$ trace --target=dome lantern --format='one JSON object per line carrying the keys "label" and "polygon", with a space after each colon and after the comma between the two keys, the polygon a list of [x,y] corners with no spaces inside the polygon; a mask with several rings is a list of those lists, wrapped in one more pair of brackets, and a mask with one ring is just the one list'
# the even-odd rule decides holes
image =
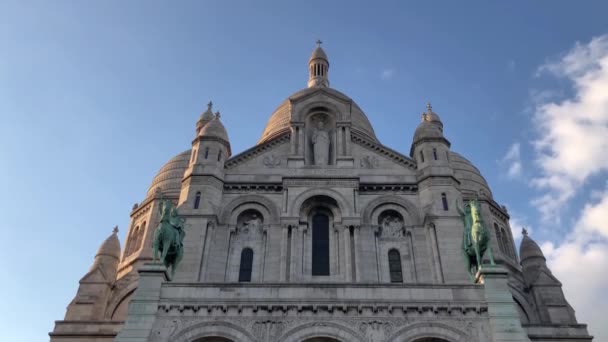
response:
{"label": "dome lantern", "polygon": [[321,47],[322,41],[318,39],[316,43],[317,45],[313,51],[309,60],[309,74],[308,87],[329,87],[328,72],[329,66],[329,62],[326,54]]}

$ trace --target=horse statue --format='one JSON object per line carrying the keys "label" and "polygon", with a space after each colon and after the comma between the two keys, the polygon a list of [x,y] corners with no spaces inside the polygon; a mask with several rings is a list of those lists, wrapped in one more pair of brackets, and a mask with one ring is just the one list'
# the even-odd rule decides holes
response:
{"label": "horse statue", "polygon": [[176,208],[169,199],[163,200],[161,197],[159,209],[161,217],[160,221],[154,233],[153,248],[153,263],[157,260],[160,251],[160,263],[164,264],[168,269],[171,265],[171,279],[173,278],[177,266],[180,262],[183,256],[183,240],[185,235],[184,226],[184,219],[179,216]]}
{"label": "horse statue", "polygon": [[481,218],[479,203],[475,199],[466,204],[464,209],[460,208],[457,202],[456,207],[460,213],[464,224],[463,245],[463,249],[465,256],[465,266],[470,277],[473,281],[477,271],[481,268],[483,256],[487,253],[491,266],[495,265],[490,243],[490,235]]}

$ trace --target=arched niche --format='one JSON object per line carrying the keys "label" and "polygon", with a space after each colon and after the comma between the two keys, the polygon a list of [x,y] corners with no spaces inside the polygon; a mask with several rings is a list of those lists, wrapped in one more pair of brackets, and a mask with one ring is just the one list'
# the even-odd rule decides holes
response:
{"label": "arched niche", "polygon": [[336,123],[335,116],[330,113],[325,107],[313,107],[307,115],[305,119],[305,137],[304,146],[305,164],[308,165],[320,166],[335,165],[336,161],[337,142],[336,135]]}
{"label": "arched niche", "polygon": [[177,332],[169,339],[173,342],[209,342],[213,341],[222,342],[230,341],[239,342],[252,342],[258,340],[241,327],[232,323],[220,321],[214,321],[212,322],[205,322],[194,325]]}
{"label": "arched niche", "polygon": [[253,205],[248,208],[240,211],[237,217],[236,224],[237,227],[246,229],[252,226],[260,226],[264,224],[264,216],[257,207]]}
{"label": "arched niche", "polygon": [[341,221],[342,216],[352,216],[349,203],[344,197],[344,196],[334,190],[321,188],[315,188],[306,191],[297,196],[294,201],[290,203],[291,207],[289,208],[290,216],[295,217],[307,217],[301,215],[303,211],[307,209],[304,202],[308,203],[313,198],[318,197],[316,198],[327,197],[335,204],[331,206],[335,221]]}
{"label": "arched niche", "polygon": [[403,219],[406,226],[416,225],[420,225],[421,223],[420,217],[418,213],[418,208],[411,202],[403,198],[390,195],[382,196],[372,201],[363,209],[362,216],[363,223],[369,225],[378,225],[380,218],[379,216],[386,210],[392,210],[400,214]]}
{"label": "arched niche", "polygon": [[467,333],[449,325],[438,322],[421,322],[409,325],[395,332],[387,341],[390,342],[469,342],[469,336]]}
{"label": "arched niche", "polygon": [[311,322],[297,326],[286,332],[276,341],[278,342],[358,342],[364,342],[364,339],[355,331],[342,325],[326,321],[324,322]]}
{"label": "arched niche", "polygon": [[299,215],[300,222],[310,222],[313,215],[317,213],[323,213],[329,216],[333,222],[341,222],[342,218],[342,214],[338,202],[333,198],[328,196],[322,195],[313,196],[305,200],[300,207]]}
{"label": "arched niche", "polygon": [[224,205],[219,215],[220,224],[228,224],[234,226],[236,226],[240,214],[245,211],[251,209],[255,209],[262,215],[264,224],[274,224],[278,223],[280,214],[279,210],[271,200],[260,195],[247,195],[243,196],[240,196]]}

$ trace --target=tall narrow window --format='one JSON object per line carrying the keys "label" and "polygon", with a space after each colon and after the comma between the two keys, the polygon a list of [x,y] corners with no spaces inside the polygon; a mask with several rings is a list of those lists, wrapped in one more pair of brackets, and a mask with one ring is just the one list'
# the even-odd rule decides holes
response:
{"label": "tall narrow window", "polygon": [[503,253],[504,255],[504,248],[502,236],[501,231],[499,227],[496,223],[494,223],[494,227],[497,241],[497,243],[502,254]]}
{"label": "tall narrow window", "polygon": [[239,274],[239,282],[251,282],[252,269],[253,259],[253,250],[249,248],[245,248],[241,254]]}
{"label": "tall narrow window", "polygon": [[222,157],[222,153],[221,149],[218,153],[218,157],[217,160],[218,162],[221,161]]}
{"label": "tall narrow window", "polygon": [[511,244],[508,236],[507,233],[504,228],[501,228],[501,231],[502,243],[505,249],[505,254],[512,258],[514,257],[513,254],[512,244]]}
{"label": "tall narrow window", "polygon": [[424,155],[423,150],[420,150],[420,161],[422,162],[426,161],[424,159]]}
{"label": "tall narrow window", "polygon": [[193,149],[191,159],[191,163],[195,161],[195,158],[197,150],[195,149]]}
{"label": "tall narrow window", "polygon": [[391,249],[388,254],[389,267],[390,277],[390,281],[393,283],[403,283],[402,269],[400,253],[395,249]]}
{"label": "tall narrow window", "polygon": [[450,210],[449,209],[448,204],[447,197],[445,193],[443,193],[441,194],[442,200],[443,210],[446,211]]}
{"label": "tall narrow window", "polygon": [[433,148],[433,156],[434,160],[437,160],[438,159],[437,154],[437,149],[435,148]]}
{"label": "tall narrow window", "polygon": [[329,217],[323,214],[314,214],[312,221],[313,228],[312,231],[312,276],[326,276],[330,275],[329,244]]}
{"label": "tall narrow window", "polygon": [[194,209],[198,209],[200,204],[201,194],[201,192],[197,192],[195,198],[194,205]]}
{"label": "tall narrow window", "polygon": [[209,147],[206,147],[205,150],[204,158],[207,159],[208,159],[209,151]]}

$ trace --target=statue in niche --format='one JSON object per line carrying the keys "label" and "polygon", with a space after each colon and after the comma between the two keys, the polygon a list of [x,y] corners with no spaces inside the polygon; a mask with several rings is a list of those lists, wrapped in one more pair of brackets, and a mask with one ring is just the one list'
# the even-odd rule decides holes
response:
{"label": "statue in niche", "polygon": [[403,221],[399,217],[391,215],[387,215],[382,221],[381,227],[382,229],[382,234],[388,237],[403,237]]}
{"label": "statue in niche", "polygon": [[262,226],[262,221],[260,217],[256,214],[254,213],[248,218],[243,222],[242,229],[242,233],[251,237],[256,237],[261,234]]}
{"label": "statue in niche", "polygon": [[314,131],[311,141],[313,148],[314,165],[324,166],[328,165],[329,153],[330,140],[328,131],[323,128],[325,124],[323,120],[319,120],[317,123],[317,127]]}

